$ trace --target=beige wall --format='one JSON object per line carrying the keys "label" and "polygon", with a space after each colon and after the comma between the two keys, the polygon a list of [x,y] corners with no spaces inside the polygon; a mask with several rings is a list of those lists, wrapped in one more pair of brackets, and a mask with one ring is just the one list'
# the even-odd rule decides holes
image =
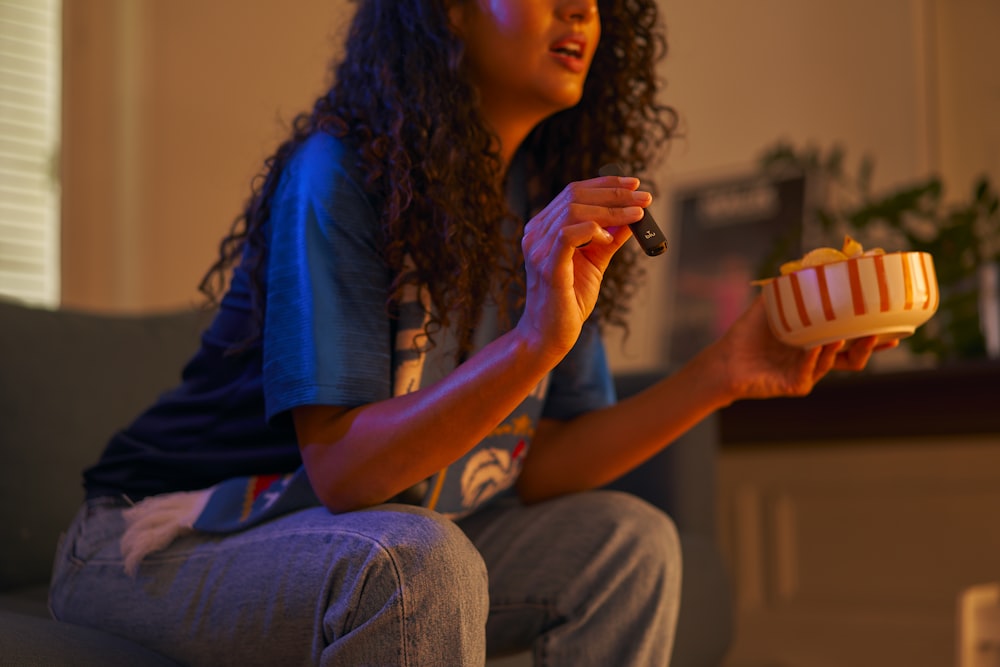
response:
{"label": "beige wall", "polygon": [[[188,304],[197,298],[196,285],[248,193],[249,181],[282,134],[282,124],[311,102],[326,84],[326,68],[349,4],[341,0],[66,0],[63,184],[63,305],[122,311],[158,310]],[[941,169],[964,192],[973,174],[989,169],[1000,182],[1000,92],[999,48],[985,30],[1000,23],[1000,4],[992,0],[846,0],[836,3],[794,0],[663,0],[672,49],[662,71],[668,82],[667,98],[682,114],[686,138],[675,145],[658,175],[665,189],[654,210],[669,231],[671,187],[704,177],[749,167],[762,149],[779,139],[825,144],[841,141],[853,157],[869,151],[877,158],[877,185],[888,185]],[[633,335],[626,346],[611,345],[612,362],[619,368],[661,364],[671,305],[669,282],[674,250],[648,263],[649,281],[633,318]]]}
{"label": "beige wall", "polygon": [[[993,0],[843,0],[836,2],[789,0],[713,0],[709,2],[663,0],[672,48],[663,70],[667,83],[667,99],[681,111],[685,138],[674,145],[658,177],[667,189],[657,202],[660,219],[670,223],[673,191],[679,186],[750,169],[763,149],[780,139],[823,146],[843,144],[851,167],[865,152],[876,158],[875,188],[888,187],[936,172],[943,176],[951,194],[965,197],[975,175],[986,172],[1000,184],[1000,81],[1000,44],[986,32],[1000,23],[1000,2]],[[683,248],[675,245],[674,251],[648,262],[649,278],[632,321],[634,331],[624,346],[613,342],[608,349],[617,368],[639,368],[665,364],[671,315],[674,262]],[[888,365],[908,362],[902,349],[881,359]]]}
{"label": "beige wall", "polygon": [[159,310],[193,302],[198,281],[214,257],[217,245],[247,197],[251,179],[283,134],[282,127],[324,90],[327,70],[346,2],[326,0],[68,0],[64,3],[65,65],[63,184],[63,305],[123,311]]}
{"label": "beige wall", "polygon": [[1000,41],[996,37],[996,29],[1000,24],[1000,3],[995,0],[937,0],[932,9],[939,94],[934,99],[939,131],[936,151],[939,158],[938,165],[950,185],[949,194],[966,199],[974,179],[984,172],[990,174],[995,187],[1000,185]]}

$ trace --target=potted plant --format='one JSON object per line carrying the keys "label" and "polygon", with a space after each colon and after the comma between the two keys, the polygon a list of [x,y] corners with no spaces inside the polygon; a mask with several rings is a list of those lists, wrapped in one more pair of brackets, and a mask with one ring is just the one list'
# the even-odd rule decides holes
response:
{"label": "potted plant", "polygon": [[[888,250],[927,251],[933,258],[942,300],[937,315],[906,341],[915,354],[933,354],[938,361],[986,358],[989,353],[995,356],[995,332],[985,325],[984,316],[995,318],[998,305],[996,286],[1000,254],[1000,197],[986,175],[976,180],[967,199],[946,203],[944,183],[935,175],[876,194],[871,188],[874,162],[870,156],[863,156],[853,174],[845,167],[845,151],[837,145],[825,151],[811,145],[801,149],[781,141],[762,153],[758,165],[766,176],[774,178],[793,173],[804,174],[807,185],[807,208],[802,237],[805,248],[826,245],[839,248],[845,234],[851,234],[867,247],[880,245]],[[761,269],[762,276],[776,274],[778,264],[790,257],[785,240],[777,239],[773,251]]]}

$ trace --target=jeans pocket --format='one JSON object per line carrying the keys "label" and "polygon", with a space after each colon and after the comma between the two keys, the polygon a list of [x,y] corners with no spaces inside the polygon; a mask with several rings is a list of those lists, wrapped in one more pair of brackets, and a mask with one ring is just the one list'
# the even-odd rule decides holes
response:
{"label": "jeans pocket", "polygon": [[64,602],[63,598],[73,586],[72,581],[87,565],[102,561],[122,563],[118,542],[125,523],[121,515],[126,502],[116,498],[101,498],[88,501],[81,506],[67,528],[60,537],[54,559],[49,596],[49,609],[53,616],[58,619]]}
{"label": "jeans pocket", "polygon": [[100,498],[86,502],[80,509],[64,535],[60,551],[61,559],[79,566],[97,560],[121,561],[118,542],[124,529],[124,522],[122,512],[125,502],[116,498]]}

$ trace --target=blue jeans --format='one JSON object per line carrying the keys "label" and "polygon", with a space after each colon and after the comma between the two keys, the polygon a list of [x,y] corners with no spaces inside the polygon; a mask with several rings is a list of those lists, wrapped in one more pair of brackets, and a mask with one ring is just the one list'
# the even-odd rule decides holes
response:
{"label": "blue jeans", "polygon": [[120,634],[187,665],[242,665],[445,666],[482,665],[486,656],[533,648],[536,666],[559,667],[668,665],[680,595],[680,548],[674,525],[663,513],[631,495],[602,491],[572,495],[527,507],[509,498],[456,523],[424,509],[405,505],[385,505],[337,516],[320,507],[290,514],[243,532],[223,536],[189,535],[146,557],[134,580],[124,573],[119,549],[124,501],[106,498],[84,504],[60,544],[53,574],[51,604],[55,618]]}

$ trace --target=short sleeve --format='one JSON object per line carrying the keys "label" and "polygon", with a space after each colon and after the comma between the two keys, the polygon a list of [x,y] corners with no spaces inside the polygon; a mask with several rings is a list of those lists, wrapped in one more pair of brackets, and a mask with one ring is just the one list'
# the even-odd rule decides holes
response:
{"label": "short sleeve", "polygon": [[353,155],[334,137],[320,133],[307,140],[290,160],[276,192],[270,218],[265,321],[263,336],[263,379],[267,419],[301,405],[336,405],[353,407],[391,397],[391,323],[385,309],[390,275],[377,249],[377,219],[371,203],[349,171]]}
{"label": "short sleeve", "polygon": [[595,320],[586,322],[574,347],[552,372],[541,417],[566,420],[583,413],[609,406],[616,401],[613,381],[599,328]]}

